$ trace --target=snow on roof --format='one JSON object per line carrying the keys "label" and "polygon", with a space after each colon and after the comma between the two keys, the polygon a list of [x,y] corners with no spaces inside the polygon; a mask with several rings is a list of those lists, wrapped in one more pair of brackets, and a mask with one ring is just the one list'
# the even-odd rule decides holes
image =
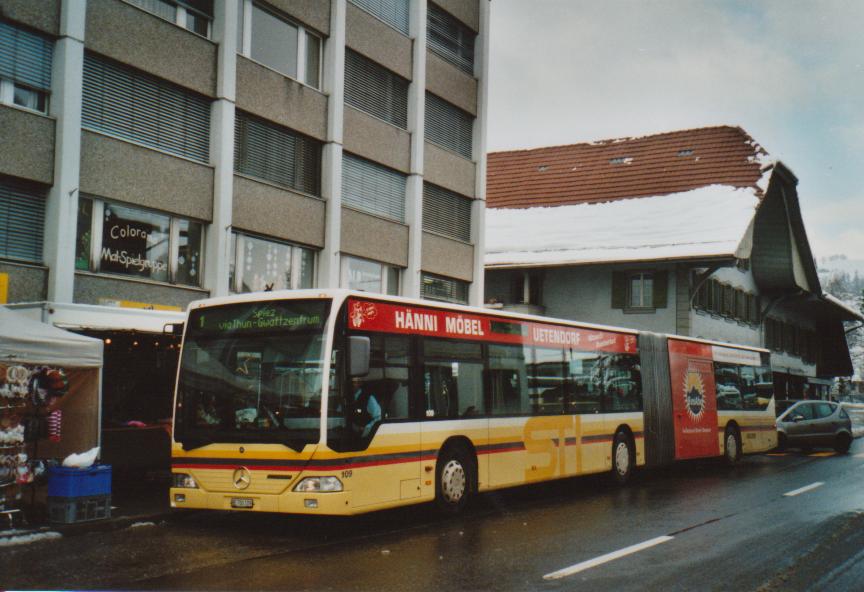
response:
{"label": "snow on roof", "polygon": [[701,257],[734,256],[759,205],[758,190],[752,187],[736,188],[725,185],[712,185],[684,192],[636,199],[551,207],[486,209],[485,263],[487,267],[522,267],[587,263],[644,261]]}

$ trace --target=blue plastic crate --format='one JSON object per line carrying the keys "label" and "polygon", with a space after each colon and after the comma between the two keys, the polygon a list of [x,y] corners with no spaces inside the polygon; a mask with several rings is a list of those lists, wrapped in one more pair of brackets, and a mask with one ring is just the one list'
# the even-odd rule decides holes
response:
{"label": "blue plastic crate", "polygon": [[48,497],[48,504],[49,522],[59,524],[69,524],[107,519],[111,517],[111,495],[99,495],[97,496],[86,496],[67,498]]}
{"label": "blue plastic crate", "polygon": [[52,497],[65,498],[106,495],[111,494],[111,465],[94,465],[88,468],[50,467],[48,473],[48,496]]}

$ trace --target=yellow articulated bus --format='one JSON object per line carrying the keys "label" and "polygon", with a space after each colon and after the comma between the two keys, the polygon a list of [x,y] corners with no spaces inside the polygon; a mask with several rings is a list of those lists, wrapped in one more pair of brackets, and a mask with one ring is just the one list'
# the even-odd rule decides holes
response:
{"label": "yellow articulated bus", "polygon": [[338,515],[354,514],[434,500],[444,511],[459,511],[476,492],[606,471],[625,483],[635,467],[663,465],[678,459],[721,456],[734,463],[744,453],[767,451],[776,445],[771,375],[766,350],[442,303],[340,290],[265,292],[193,302],[185,326],[175,403],[170,500],[173,507]]}

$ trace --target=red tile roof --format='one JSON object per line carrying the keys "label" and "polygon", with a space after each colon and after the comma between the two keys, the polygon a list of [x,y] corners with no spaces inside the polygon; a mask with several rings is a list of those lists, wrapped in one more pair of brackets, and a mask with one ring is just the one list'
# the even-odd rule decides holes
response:
{"label": "red tile roof", "polygon": [[643,137],[606,140],[598,142],[491,153],[488,155],[487,206],[494,208],[517,208],[599,202],[682,192],[714,184],[722,184],[738,187],[755,187],[761,175],[761,159],[768,154],[740,127],[723,126],[670,132]]}

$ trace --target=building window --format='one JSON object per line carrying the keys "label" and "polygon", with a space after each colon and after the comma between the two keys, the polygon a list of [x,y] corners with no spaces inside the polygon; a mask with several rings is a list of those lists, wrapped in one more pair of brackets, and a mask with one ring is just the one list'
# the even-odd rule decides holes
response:
{"label": "building window", "polygon": [[203,224],[199,222],[91,198],[83,197],[79,200],[78,222],[78,239],[76,251],[76,269],[135,277],[184,285],[199,286],[202,280],[201,275],[203,247]]}
{"label": "building window", "polygon": [[274,11],[250,0],[239,0],[239,25],[238,46],[241,54],[298,81],[317,89],[321,88],[321,53],[323,44],[321,37],[307,28],[286,18]]}
{"label": "building window", "polygon": [[472,159],[473,143],[473,127],[474,117],[433,94],[426,92],[425,125],[425,139],[454,152],[468,159]]}
{"label": "building window", "polygon": [[421,297],[425,299],[442,301],[463,304],[468,304],[469,283],[464,281],[423,272],[421,275]]}
{"label": "building window", "polygon": [[51,76],[53,52],[53,42],[49,39],[0,21],[0,103],[17,106],[47,114],[49,93],[51,86]]}
{"label": "building window", "polygon": [[153,76],[115,63],[86,52],[84,64],[82,127],[139,143],[143,145],[204,163],[209,162],[210,101],[204,97]]}
{"label": "building window", "polygon": [[443,59],[470,75],[474,74],[474,53],[476,35],[474,31],[434,4],[428,3],[427,32],[427,41],[429,49]]}
{"label": "building window", "polygon": [[347,48],[345,58],[345,82],[344,97],[347,104],[403,129],[407,129],[407,102],[409,81],[378,64]]}
{"label": "building window", "polygon": [[471,220],[472,200],[461,195],[424,181],[423,190],[423,215],[422,222],[423,230],[437,233],[447,237],[466,242],[471,242]]}
{"label": "building window", "polygon": [[542,305],[542,293],[543,275],[542,271],[525,271],[517,270],[512,272],[510,284],[510,294],[511,302],[515,304],[527,304],[539,306]]}
{"label": "building window", "polygon": [[383,294],[398,295],[400,291],[400,269],[397,267],[365,259],[347,256],[342,257],[342,276],[341,285],[345,288]]}
{"label": "building window", "polygon": [[238,111],[235,120],[235,142],[234,151],[236,172],[258,178],[313,195],[320,195],[321,159],[321,143],[283,127],[267,122],[242,112]]}
{"label": "building window", "polygon": [[36,263],[42,263],[46,191],[11,180],[0,179],[0,258],[18,260]]}
{"label": "building window", "polygon": [[376,17],[407,36],[409,32],[409,13],[408,0],[348,0],[353,4]]}
{"label": "building window", "polygon": [[400,222],[405,222],[405,200],[407,179],[404,174],[347,153],[343,153],[342,199],[344,204],[362,211],[391,219]]}
{"label": "building window", "polygon": [[129,2],[148,12],[174,23],[196,34],[209,38],[211,30],[211,24],[213,17],[213,0],[126,0]]}
{"label": "building window", "polygon": [[635,273],[628,276],[628,307],[633,308],[653,308],[653,285],[654,277],[653,273]]}
{"label": "building window", "polygon": [[668,273],[664,271],[636,271],[632,272],[612,272],[612,308],[635,311],[642,310],[653,310],[659,308],[665,308],[667,304],[667,295]]}
{"label": "building window", "polygon": [[233,232],[231,239],[231,252],[229,260],[229,288],[236,293],[289,289],[301,289],[314,287],[315,259],[315,250],[286,243],[256,237],[243,233]]}

